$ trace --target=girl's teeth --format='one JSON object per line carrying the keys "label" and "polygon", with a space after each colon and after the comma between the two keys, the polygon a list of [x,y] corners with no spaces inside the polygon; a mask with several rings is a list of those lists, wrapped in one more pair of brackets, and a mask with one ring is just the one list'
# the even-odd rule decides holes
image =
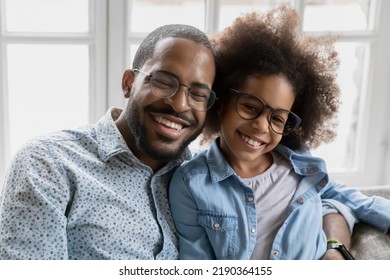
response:
{"label": "girl's teeth", "polygon": [[261,142],[257,141],[246,136],[242,136],[243,140],[250,145],[257,147],[259,147],[261,144]]}
{"label": "girl's teeth", "polygon": [[183,125],[178,124],[161,117],[162,116],[155,116],[154,119],[159,123],[176,130],[181,130],[183,127]]}

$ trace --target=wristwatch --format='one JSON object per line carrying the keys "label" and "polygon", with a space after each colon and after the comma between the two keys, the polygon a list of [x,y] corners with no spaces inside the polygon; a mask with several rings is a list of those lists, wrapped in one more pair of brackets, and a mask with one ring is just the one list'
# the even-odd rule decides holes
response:
{"label": "wristwatch", "polygon": [[355,259],[351,253],[344,244],[339,241],[335,239],[331,239],[327,241],[327,250],[331,249],[335,249],[339,251],[346,261],[347,260],[355,260]]}

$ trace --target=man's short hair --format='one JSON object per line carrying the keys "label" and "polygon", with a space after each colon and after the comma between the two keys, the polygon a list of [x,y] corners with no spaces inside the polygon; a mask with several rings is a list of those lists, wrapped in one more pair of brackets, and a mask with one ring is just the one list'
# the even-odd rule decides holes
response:
{"label": "man's short hair", "polygon": [[158,42],[163,39],[170,38],[181,38],[191,40],[195,42],[203,45],[206,47],[215,55],[214,49],[211,44],[207,35],[202,31],[194,27],[189,25],[179,24],[168,24],[160,27],[151,32],[143,41],[139,47],[135,55],[133,62],[133,69],[140,69],[144,65],[147,60],[152,58],[154,53],[155,47]]}

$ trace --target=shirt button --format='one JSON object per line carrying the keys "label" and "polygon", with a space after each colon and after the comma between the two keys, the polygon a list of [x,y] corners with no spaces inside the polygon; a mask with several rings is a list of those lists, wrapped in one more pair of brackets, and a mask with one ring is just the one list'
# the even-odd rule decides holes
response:
{"label": "shirt button", "polygon": [[254,198],[250,196],[250,197],[247,198],[248,203],[249,202],[253,202],[254,200]]}
{"label": "shirt button", "polygon": [[299,197],[297,200],[297,202],[302,203],[304,202],[304,198],[303,197]]}
{"label": "shirt button", "polygon": [[326,181],[327,180],[323,179],[319,182],[320,187],[325,187],[326,185]]}
{"label": "shirt button", "polygon": [[315,173],[317,170],[318,169],[314,167],[310,167],[308,170],[308,173],[311,174]]}
{"label": "shirt button", "polygon": [[276,250],[274,250],[272,254],[273,254],[273,256],[277,257],[279,254],[280,253]]}
{"label": "shirt button", "polygon": [[215,223],[214,225],[213,223],[213,228],[215,229],[219,229],[220,228],[220,224],[219,223]]}
{"label": "shirt button", "polygon": [[256,229],[255,228],[251,228],[251,233],[255,233],[256,231]]}

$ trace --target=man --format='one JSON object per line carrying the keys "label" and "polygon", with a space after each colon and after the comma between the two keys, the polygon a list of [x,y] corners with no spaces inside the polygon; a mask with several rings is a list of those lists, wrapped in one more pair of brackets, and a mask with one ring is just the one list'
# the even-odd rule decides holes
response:
{"label": "man", "polygon": [[6,177],[0,207],[0,259],[177,259],[176,238],[167,200],[167,183],[175,167],[191,156],[186,146],[199,135],[203,127],[207,109],[212,105],[214,94],[211,89],[215,73],[215,64],[213,50],[206,35],[193,27],[182,25],[168,25],[154,30],[142,43],[135,57],[132,70],[127,70],[123,77],[124,96],[129,99],[125,110],[111,109],[96,125],[73,131],[63,131],[48,137],[35,139],[23,147],[13,161]]}
{"label": "man", "polygon": [[[124,96],[128,101],[124,110],[113,108],[95,125],[71,131],[62,131],[46,137],[37,138],[29,142],[17,153],[6,176],[0,203],[0,259],[174,259],[178,258],[177,239],[169,208],[167,193],[168,182],[175,168],[191,156],[187,145],[198,136],[204,125],[207,110],[213,103],[215,95],[211,90],[216,68],[213,50],[206,35],[194,27],[183,25],[167,25],[157,29],[146,37],[135,56],[132,69],[124,72],[122,85]],[[331,219],[330,225],[344,225],[342,233],[348,235],[348,229],[344,220]],[[329,227],[329,237],[340,236]],[[339,257],[335,251],[331,256]]]}

